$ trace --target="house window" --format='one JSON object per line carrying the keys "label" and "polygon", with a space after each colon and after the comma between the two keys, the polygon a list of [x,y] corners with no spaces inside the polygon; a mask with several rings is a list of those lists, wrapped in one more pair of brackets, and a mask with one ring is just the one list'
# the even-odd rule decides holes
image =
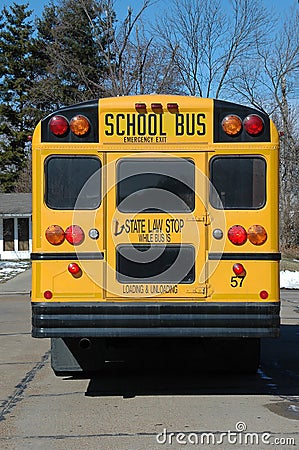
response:
{"label": "house window", "polygon": [[21,251],[28,251],[29,249],[29,218],[18,218],[18,250]]}
{"label": "house window", "polygon": [[6,251],[14,251],[14,219],[12,218],[6,218],[8,219],[3,219],[3,250]]}
{"label": "house window", "polygon": [[30,251],[29,244],[29,228],[30,226],[28,217],[24,217],[20,218],[3,218],[3,252],[25,251]]}

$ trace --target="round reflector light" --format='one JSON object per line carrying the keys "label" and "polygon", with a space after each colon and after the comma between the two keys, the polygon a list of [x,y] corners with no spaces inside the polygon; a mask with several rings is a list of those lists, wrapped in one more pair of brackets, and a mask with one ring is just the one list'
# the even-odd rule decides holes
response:
{"label": "round reflector light", "polygon": [[244,130],[245,128],[246,132],[252,136],[256,136],[260,134],[263,130],[264,128],[264,124],[263,120],[260,116],[252,114],[246,117],[243,122]]}
{"label": "round reflector light", "polygon": [[267,299],[269,295],[267,291],[263,290],[264,291],[261,291],[259,295],[260,295],[260,298],[264,300]]}
{"label": "round reflector light", "polygon": [[220,229],[217,228],[213,230],[213,234],[212,232],[214,238],[218,240],[222,239],[223,237],[223,231]]}
{"label": "round reflector light", "polygon": [[46,238],[50,244],[55,245],[59,245],[63,243],[65,238],[65,234],[63,229],[58,225],[50,225],[46,230],[45,234]]}
{"label": "round reflector light", "polygon": [[267,233],[263,226],[259,225],[251,225],[253,226],[249,227],[247,234],[248,234],[248,238],[251,243],[255,245],[262,245],[267,239]]}
{"label": "round reflector light", "polygon": [[235,245],[242,245],[246,242],[247,238],[247,233],[245,229],[242,226],[238,225],[233,225],[228,231],[228,237],[231,242]]}
{"label": "round reflector light", "polygon": [[64,116],[57,115],[57,116],[52,117],[49,123],[49,128],[52,133],[56,136],[61,137],[65,135],[68,132],[69,128],[69,124],[67,120]]}
{"label": "round reflector light", "polygon": [[73,133],[78,136],[83,136],[87,134],[89,132],[90,128],[90,123],[88,119],[84,116],[82,115],[78,115],[74,117],[73,117],[70,122],[70,128],[72,132]]}
{"label": "round reflector light", "polygon": [[240,276],[245,276],[246,274],[246,272],[244,267],[241,263],[237,263],[233,265],[233,273],[234,271],[235,275]]}
{"label": "round reflector light", "polygon": [[238,135],[241,132],[242,128],[242,122],[240,118],[238,116],[234,115],[228,115],[223,119],[221,124],[224,131],[227,135],[234,136]]}
{"label": "round reflector light", "polygon": [[44,298],[49,300],[53,297],[53,293],[50,291],[48,290],[44,292]]}
{"label": "round reflector light", "polygon": [[99,238],[99,234],[100,234],[98,230],[95,228],[91,228],[93,229],[90,229],[88,234],[90,238],[95,240]]}
{"label": "round reflector light", "polygon": [[78,245],[82,243],[85,237],[84,232],[80,226],[76,225],[70,225],[65,231],[65,237],[68,242],[73,245]]}

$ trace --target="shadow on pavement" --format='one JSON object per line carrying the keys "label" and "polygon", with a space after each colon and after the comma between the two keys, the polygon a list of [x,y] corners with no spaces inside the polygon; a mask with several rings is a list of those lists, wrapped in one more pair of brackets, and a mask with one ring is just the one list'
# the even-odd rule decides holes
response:
{"label": "shadow on pavement", "polygon": [[[85,396],[122,396],[126,398],[151,395],[237,395],[244,394],[251,395],[256,394],[267,395],[271,394],[286,397],[298,395],[299,391],[299,325],[282,325],[280,339],[266,339],[262,341],[261,366],[257,374],[252,375],[218,371],[214,368],[210,370],[208,360],[203,365],[200,359],[196,360],[196,347],[185,346],[182,362],[181,349],[177,352],[178,358],[167,359],[167,349],[164,357],[157,360],[150,354],[145,355],[143,363],[135,358],[134,347],[127,361],[108,363],[102,371],[91,375]],[[214,366],[213,355],[209,356]],[[238,367],[237,361],[233,370]]]}

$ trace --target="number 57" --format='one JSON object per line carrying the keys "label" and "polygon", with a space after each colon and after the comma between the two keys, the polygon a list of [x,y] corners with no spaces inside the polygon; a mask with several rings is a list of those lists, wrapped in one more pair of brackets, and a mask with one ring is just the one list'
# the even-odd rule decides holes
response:
{"label": "number 57", "polygon": [[245,277],[241,277],[233,276],[231,278],[231,284],[230,282],[231,287],[235,288],[238,287],[242,287],[243,283]]}

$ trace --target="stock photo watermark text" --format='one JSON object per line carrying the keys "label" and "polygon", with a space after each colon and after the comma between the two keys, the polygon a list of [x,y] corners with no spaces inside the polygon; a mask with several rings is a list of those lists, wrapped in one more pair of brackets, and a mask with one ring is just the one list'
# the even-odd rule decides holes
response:
{"label": "stock photo watermark text", "polygon": [[295,438],[291,437],[280,437],[274,436],[269,432],[248,432],[246,422],[240,421],[235,424],[235,430],[229,430],[222,432],[171,432],[164,428],[161,432],[156,435],[156,440],[158,444],[163,445],[213,445],[217,446],[218,445],[253,445],[257,446],[261,445],[284,446],[296,446]]}

